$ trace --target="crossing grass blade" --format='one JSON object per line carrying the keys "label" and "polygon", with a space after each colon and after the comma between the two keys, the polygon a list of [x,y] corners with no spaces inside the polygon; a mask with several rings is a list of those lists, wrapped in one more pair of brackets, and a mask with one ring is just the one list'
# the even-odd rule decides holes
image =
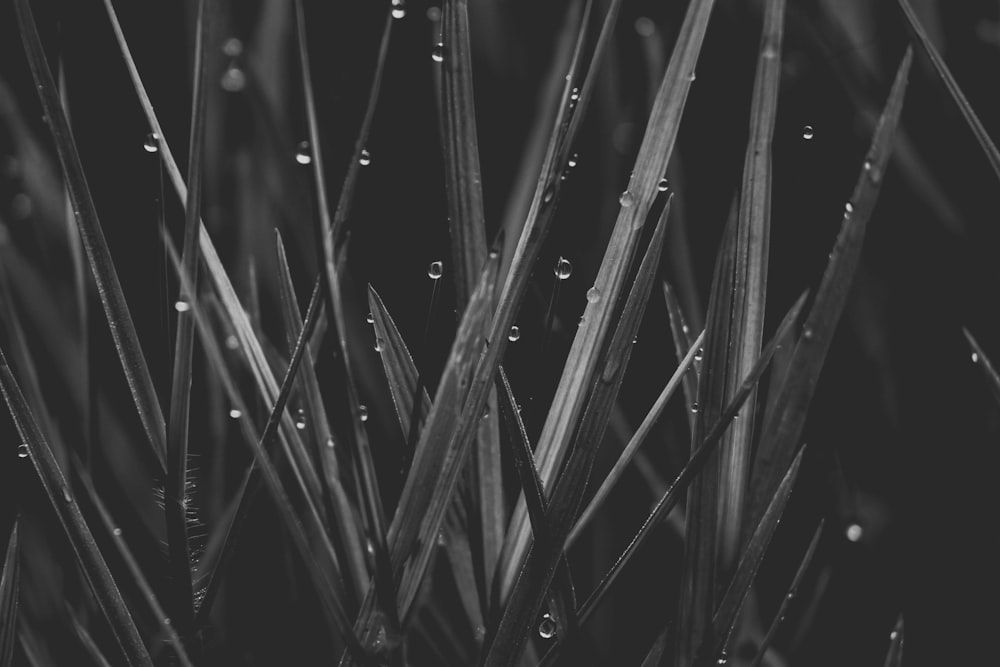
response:
{"label": "crossing grass blade", "polygon": [[936,48],[924,29],[908,0],[897,0],[908,27],[915,39],[913,41],[931,63],[937,75],[955,102],[960,112],[972,131],[977,142],[985,154],[996,175],[1000,178],[1000,153],[976,114]]}
{"label": "crossing grass blade", "polygon": [[2,349],[0,349],[0,387],[23,442],[27,445],[30,458],[40,478],[46,494],[56,513],[72,546],[74,553],[94,596],[130,666],[152,667],[152,661],[129,611],[82,515],[71,490],[20,389]]}
{"label": "crossing grass blade", "polygon": [[901,667],[903,655],[904,633],[904,620],[901,613],[890,635],[890,644],[884,664],[885,667]]}
{"label": "crossing grass blade", "polygon": [[657,667],[660,663],[663,655],[666,649],[669,638],[668,629],[665,628],[657,637],[649,651],[641,664],[641,667]]}
{"label": "crossing grass blade", "polygon": [[[684,359],[687,353],[694,345],[694,336],[689,327],[685,318],[679,301],[673,289],[668,282],[663,280],[663,290],[676,356],[679,364]],[[697,401],[698,383],[701,371],[701,358],[691,362],[691,372],[686,373],[683,378],[682,384],[687,405],[694,405]],[[687,411],[690,429],[693,433],[698,413]]]}
{"label": "crossing grass blade", "polygon": [[577,517],[597,450],[606,429],[611,411],[617,398],[633,348],[633,341],[640,326],[659,265],[670,207],[669,198],[664,206],[625,303],[617,326],[603,360],[593,378],[589,401],[573,443],[573,450],[565,469],[555,483],[546,515],[548,526],[544,540],[535,539],[505,607],[498,626],[487,634],[485,656],[481,663],[485,667],[512,667],[520,661],[525,643],[550,587],[556,570],[562,558],[567,538]]}
{"label": "crossing grass blade", "polygon": [[912,50],[908,47],[900,64],[887,102],[878,124],[851,199],[846,208],[842,226],[780,390],[771,410],[766,414],[751,477],[745,535],[755,526],[768,500],[773,494],[782,473],[792,458],[802,432],[808,410],[823,364],[848,297],[850,286],[859,261],[867,224],[873,212],[892,148],[892,138],[901,113],[908,75],[912,59]]}
{"label": "crossing grass blade", "polygon": [[[621,198],[621,206],[600,268],[593,285],[597,299],[588,301],[584,314],[584,323],[578,328],[536,449],[536,458],[543,483],[551,483],[565,459],[574,428],[580,418],[599,361],[599,351],[605,343],[612,324],[612,316],[624,288],[626,275],[635,253],[641,232],[672,153],[699,54],[714,0],[698,0],[690,4],[651,112],[630,180]],[[502,598],[509,591],[522,564],[530,542],[524,501],[519,501],[510,523],[501,558]],[[494,325],[503,320],[509,329],[510,321],[504,315],[504,303],[517,285],[518,273],[523,270],[516,255]],[[532,224],[525,227],[518,249],[520,254],[532,236]],[[581,103],[585,93],[592,69],[580,91]],[[563,168],[564,161],[559,163],[559,173]]]}
{"label": "crossing grass blade", "polygon": [[10,667],[12,661],[18,621],[18,595],[20,580],[20,564],[18,546],[18,526],[19,520],[15,520],[7,544],[0,574],[0,667]]}
{"label": "crossing grass blade", "polygon": [[972,352],[972,359],[982,370],[989,384],[995,399],[1000,403],[1000,375],[998,375],[991,362],[974,337],[967,329],[963,327],[963,333],[967,340]]}
{"label": "crossing grass blade", "polygon": [[116,348],[140,419],[161,470],[166,468],[166,428],[162,412],[142,349],[102,229],[70,128],[38,34],[29,0],[16,0],[14,5],[24,48],[60,161],[79,230]]}
{"label": "crossing grass blade", "polygon": [[764,657],[781,623],[784,619],[791,601],[795,598],[802,580],[809,567],[823,532],[825,520],[821,520],[818,525],[792,580],[766,633],[756,648],[756,655],[749,667],[760,667]]}

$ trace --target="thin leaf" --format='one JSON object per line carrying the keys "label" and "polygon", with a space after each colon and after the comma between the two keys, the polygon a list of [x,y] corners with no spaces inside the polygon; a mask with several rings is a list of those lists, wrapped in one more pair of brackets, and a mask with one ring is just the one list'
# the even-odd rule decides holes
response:
{"label": "thin leaf", "polygon": [[59,157],[81,236],[115,345],[139,416],[161,469],[166,469],[166,429],[160,405],[103,232],[69,125],[59,97],[59,92],[47,63],[28,0],[15,0],[15,7],[24,48]]}
{"label": "thin leaf", "polygon": [[724,657],[726,648],[735,629],[739,614],[788,501],[800,467],[805,449],[804,445],[793,460],[744,550],[731,582],[718,607],[713,618],[711,634],[707,640],[711,640],[712,654],[700,656],[704,664],[714,664],[716,658]]}
{"label": "thin leaf", "polygon": [[759,667],[777,631],[787,612],[789,605],[796,595],[802,580],[809,567],[823,531],[825,520],[821,520],[816,529],[789,587],[788,591],[782,600],[769,628],[757,647],[757,654],[749,667]]}
{"label": "thin leaf", "polygon": [[774,403],[774,410],[765,415],[763,428],[754,463],[749,490],[750,499],[745,534],[755,524],[768,500],[773,495],[782,471],[786,469],[798,444],[819,375],[848,296],[852,279],[859,261],[867,224],[874,208],[891,151],[893,134],[901,113],[908,74],[912,60],[912,50],[908,48],[901,63],[850,201],[846,208],[843,223],[778,396]]}
{"label": "thin leaf", "polygon": [[[686,321],[679,301],[673,289],[668,282],[663,280],[663,291],[676,355],[679,365],[685,357],[687,353],[694,345],[694,337]],[[695,405],[697,401],[698,384],[701,371],[701,356],[691,363],[691,371],[684,375],[682,384],[687,405]],[[697,413],[687,410],[690,430],[694,431]]]}
{"label": "thin leaf", "polygon": [[641,667],[657,667],[660,663],[662,657],[665,652],[669,636],[668,630],[666,627],[657,637],[649,651],[641,664]]}
{"label": "thin leaf", "polygon": [[967,329],[963,327],[963,332],[972,350],[972,359],[982,370],[993,393],[995,399],[1000,403],[1000,375],[998,375],[991,362],[976,340]]}
{"label": "thin leaf", "polygon": [[696,357],[703,343],[704,331],[692,343],[687,352],[680,358],[680,364],[639,426],[585,509],[581,514],[567,540],[567,546],[572,546],[583,530],[603,503],[660,417],[668,402],[682,381],[688,379]]}
{"label": "thin leaf", "polygon": [[[676,45],[655,100],[629,183],[621,198],[622,203],[612,235],[593,286],[597,299],[589,299],[584,314],[584,324],[578,328],[536,449],[539,471],[544,482],[549,485],[567,454],[573,430],[585,406],[585,400],[597,368],[599,350],[603,347],[611,326],[613,312],[624,289],[625,279],[647,216],[671,155],[714,0],[699,0],[690,4]],[[520,568],[529,544],[529,534],[523,501],[519,501],[509,527],[501,562],[502,592],[509,591]],[[513,267],[501,299],[500,312],[493,322],[504,321],[504,305],[519,273]],[[527,224],[518,247],[519,254],[530,239],[531,226]],[[582,100],[586,83],[580,92]]]}
{"label": "thin leaf", "polygon": [[546,516],[549,530],[545,540],[535,539],[508,601],[499,624],[492,637],[487,637],[488,650],[482,663],[485,667],[512,667],[518,663],[525,643],[547,594],[581,504],[597,449],[606,429],[610,414],[621,386],[633,347],[633,341],[640,325],[658,269],[670,206],[669,198],[660,216],[630,292],[603,362],[594,378],[587,409],[576,436],[573,451],[565,469],[556,482]]}
{"label": "thin leaf", "polygon": [[15,520],[7,545],[0,575],[0,667],[10,667],[12,662],[13,650],[16,638],[18,615],[18,600],[20,577],[20,563],[18,547],[19,520]]}
{"label": "thin leaf", "polygon": [[134,621],[81,513],[70,488],[47,442],[39,429],[32,413],[24,398],[4,354],[0,349],[0,386],[20,436],[28,448],[29,454],[47,495],[65,531],[90,588],[116,639],[129,665],[152,666],[152,661],[135,625]]}
{"label": "thin leaf", "polygon": [[990,163],[995,173],[1000,177],[1000,153],[955,80],[941,56],[926,33],[917,16],[907,0],[898,0],[898,4],[915,39],[916,44],[930,61],[934,68],[936,73],[952,97]]}
{"label": "thin leaf", "polygon": [[901,613],[897,620],[893,630],[890,634],[890,645],[886,657],[884,667],[901,667],[902,663],[904,638],[904,621],[903,616]]}

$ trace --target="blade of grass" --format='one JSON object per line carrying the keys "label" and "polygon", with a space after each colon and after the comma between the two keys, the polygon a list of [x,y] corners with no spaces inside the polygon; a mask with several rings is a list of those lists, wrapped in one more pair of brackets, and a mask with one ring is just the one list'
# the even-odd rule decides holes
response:
{"label": "blade of grass", "polygon": [[0,572],[0,667],[10,667],[13,655],[13,650],[16,637],[18,614],[18,597],[20,578],[20,564],[18,546],[18,529],[19,519],[16,519],[12,528],[5,552],[2,568]]}
{"label": "blade of grass", "polygon": [[803,445],[791,463],[748,543],[745,548],[730,584],[713,617],[711,633],[706,639],[703,648],[713,647],[711,654],[704,654],[697,656],[695,664],[709,665],[725,658],[725,651],[735,629],[739,614],[788,501],[799,470],[805,449]]}
{"label": "blade of grass", "polygon": [[749,667],[760,667],[764,657],[778,629],[786,614],[791,601],[795,598],[802,580],[809,567],[823,531],[825,520],[821,520],[816,529],[789,587],[788,591],[782,600],[769,628],[757,647],[757,653]]}
{"label": "blade of grass", "polygon": [[890,644],[884,664],[885,667],[901,667],[902,663],[904,638],[904,620],[901,613],[890,635]]}
{"label": "blade of grass", "polygon": [[787,466],[799,441],[818,378],[848,296],[852,279],[859,261],[867,224],[875,205],[892,148],[892,137],[901,113],[907,80],[912,58],[912,50],[908,48],[900,64],[887,102],[875,132],[852,196],[846,208],[842,226],[791,361],[773,410],[766,414],[751,477],[749,505],[744,533],[754,526],[777,485],[781,473]]}
{"label": "blade of grass", "polygon": [[938,76],[955,102],[962,115],[969,126],[997,176],[1000,177],[1000,153],[966,98],[941,56],[926,33],[917,16],[907,0],[898,0],[899,6],[910,30],[915,38],[914,42],[929,60]]}
{"label": "blade of grass", "polygon": [[129,665],[152,666],[152,661],[135,625],[134,621],[81,513],[70,488],[47,442],[38,427],[31,410],[24,398],[4,354],[0,349],[0,386],[20,436],[28,448],[29,454],[47,495],[70,541],[77,559],[94,596],[112,631]]}
{"label": "blade of grass", "polygon": [[963,333],[967,340],[972,351],[972,359],[982,370],[993,393],[995,399],[1000,403],[1000,375],[998,375],[991,362],[976,340],[968,330],[963,327]]}
{"label": "blade of grass", "polygon": [[[614,229],[593,287],[584,315],[584,324],[578,328],[536,450],[539,471],[544,482],[550,483],[565,458],[574,427],[585,405],[586,396],[597,367],[598,353],[607,338],[614,310],[623,291],[626,274],[633,258],[643,226],[673,150],[688,92],[714,0],[701,0],[690,4],[676,45],[654,103],[629,183],[621,198],[621,205]],[[523,501],[519,501],[510,524],[501,560],[502,598],[511,587],[523,561],[529,542],[528,529]],[[501,299],[502,305],[517,273],[513,268]],[[581,100],[585,91],[586,83],[580,90]],[[531,225],[526,225],[525,233],[531,232]],[[523,234],[520,252],[526,240]]]}
{"label": "blade of grass", "polygon": [[66,602],[66,611],[77,638],[92,662],[98,667],[111,667],[111,664],[101,651],[96,643],[71,606]]}
{"label": "blade of grass", "polygon": [[162,412],[122,289],[109,251],[70,128],[59,97],[59,92],[47,63],[28,0],[16,0],[14,4],[24,48],[61,164],[79,229],[109,326],[137,411],[150,444],[162,471],[166,464],[166,429]]}
{"label": "blade of grass", "polygon": [[[167,429],[167,472],[164,495],[168,547],[172,581],[170,601],[174,620],[183,635],[191,633],[194,614],[194,598],[191,555],[189,549],[187,505],[188,436],[194,341],[194,322],[189,310],[179,310],[177,316],[170,408]],[[181,262],[183,272],[191,277],[192,289],[196,289],[199,258],[198,237],[200,214],[206,116],[206,84],[205,41],[210,38],[210,23],[205,0],[199,0],[197,6],[196,31],[194,51],[194,74],[188,168],[189,193],[186,201],[184,235]],[[187,303],[192,297],[182,283],[178,301]]]}
{"label": "blade of grass", "polygon": [[609,417],[622,383],[636,336],[658,269],[670,207],[669,198],[660,216],[629,293],[606,355],[593,379],[593,388],[566,468],[555,483],[546,515],[548,526],[545,540],[535,539],[515,584],[497,628],[487,637],[485,655],[481,663],[486,667],[513,667],[520,659],[525,643],[547,594],[581,504],[597,449],[607,427]]}
{"label": "blade of grass", "polygon": [[[673,289],[665,279],[663,285],[664,296],[677,359],[679,364],[685,358],[686,354],[694,345],[694,337],[689,328],[679,301]],[[697,354],[698,358],[691,363],[689,371],[685,373],[682,384],[687,405],[695,405],[697,401],[698,383],[701,370],[701,357]],[[690,430],[694,431],[697,413],[687,410]]]}
{"label": "blade of grass", "polygon": [[663,654],[665,653],[669,636],[668,628],[665,628],[658,636],[641,664],[641,667],[656,667],[660,664]]}

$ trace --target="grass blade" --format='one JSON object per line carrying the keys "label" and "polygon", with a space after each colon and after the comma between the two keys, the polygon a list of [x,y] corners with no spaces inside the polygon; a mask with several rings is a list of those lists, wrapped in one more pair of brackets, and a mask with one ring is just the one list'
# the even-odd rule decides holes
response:
{"label": "grass blade", "polygon": [[635,339],[658,269],[670,206],[669,198],[660,216],[602,364],[593,381],[593,388],[583,420],[576,435],[573,451],[566,468],[555,483],[547,513],[548,525],[544,540],[535,539],[506,605],[498,626],[486,642],[487,650],[482,663],[485,667],[511,667],[518,663],[529,633],[546,596],[563,553],[568,535],[578,514],[597,448],[605,432],[611,412],[623,380]]}
{"label": "grass blade", "polygon": [[679,384],[690,376],[689,372],[693,367],[695,358],[704,341],[704,331],[693,342],[686,353],[681,358],[679,365],[632,437],[584,511],[577,520],[567,540],[567,547],[572,545],[600,507],[619,479],[637,451],[661,416],[669,400],[675,392]]}
{"label": "grass blade", "polygon": [[955,102],[960,112],[969,126],[997,176],[1000,177],[1000,153],[955,80],[941,56],[926,33],[917,16],[907,0],[898,0],[899,6],[907,23],[915,38],[915,43],[931,63],[936,73]]}
{"label": "grass blade", "polygon": [[66,610],[78,639],[93,663],[99,667],[111,667],[111,664],[103,654],[100,649],[74,611],[68,602]]}
{"label": "grass blade", "polygon": [[152,661],[132,618],[73,496],[72,492],[47,442],[41,432],[8,364],[5,354],[0,349],[0,386],[20,436],[27,445],[29,454],[47,495],[69,539],[82,570],[94,596],[130,666],[152,666]]}
{"label": "grass blade", "polygon": [[59,92],[47,63],[28,0],[17,0],[14,4],[24,47],[41,102],[49,124],[72,202],[78,226],[111,332],[136,408],[150,444],[161,468],[166,469],[166,429],[162,412],[122,289],[107,245],[70,128],[61,103]]}
{"label": "grass blade", "polygon": [[972,350],[972,359],[983,371],[993,393],[995,399],[1000,403],[1000,375],[998,375],[991,362],[982,349],[976,340],[968,330],[963,327],[963,332]]}
{"label": "grass blade", "polygon": [[658,636],[641,664],[641,667],[656,667],[660,664],[662,657],[665,652],[669,636],[668,628],[665,628]]}
{"label": "grass blade", "polygon": [[901,667],[902,663],[904,638],[904,620],[901,613],[890,635],[890,644],[884,664],[885,667]]}
{"label": "grass blade", "polygon": [[804,445],[793,460],[749,541],[746,546],[729,586],[720,603],[713,619],[711,633],[707,639],[713,648],[711,655],[698,656],[696,664],[715,664],[715,658],[724,659],[725,651],[735,627],[741,609],[789,499],[800,467],[805,449]]}
{"label": "grass blade", "polygon": [[[612,313],[624,288],[625,278],[647,216],[673,150],[688,92],[714,0],[700,0],[690,4],[676,45],[655,100],[629,183],[621,198],[622,204],[605,254],[591,293],[597,299],[589,300],[584,313],[584,324],[578,328],[536,450],[539,471],[544,482],[550,484],[566,455],[574,427],[580,416],[597,367],[598,353],[605,341],[612,322]],[[502,591],[509,591],[520,568],[529,544],[529,538],[523,501],[519,501],[510,524],[501,562]],[[511,282],[509,277],[501,303],[506,299]],[[523,233],[531,233],[529,224]]]}
{"label": "grass blade", "polygon": [[843,223],[778,396],[773,405],[775,409],[766,415],[751,478],[748,523],[743,527],[746,533],[756,522],[793,455],[805,423],[806,416],[825,357],[847,300],[852,279],[859,261],[867,224],[874,208],[891,151],[893,134],[901,112],[913,52],[908,48],[901,63],[850,201],[846,207]]}
{"label": "grass blade", "polygon": [[757,648],[757,653],[749,667],[759,667],[777,631],[787,612],[789,605],[796,595],[802,580],[810,564],[823,532],[825,520],[821,520],[816,529],[789,587],[788,591],[783,598],[775,615],[765,635],[761,640]]}
{"label": "grass blade", "polygon": [[[167,472],[164,495],[168,545],[173,585],[170,590],[172,612],[182,634],[191,633],[194,613],[194,598],[192,580],[192,566],[188,537],[187,471],[188,467],[188,437],[194,331],[193,317],[189,310],[179,310],[177,318],[170,407],[167,434]],[[188,170],[189,193],[186,203],[184,237],[181,261],[182,271],[191,277],[191,289],[196,289],[199,258],[198,235],[199,230],[206,115],[205,41],[211,36],[205,0],[199,0],[197,8],[193,87]],[[183,283],[179,295],[179,302],[189,303],[191,296]]]}
{"label": "grass blade", "polygon": [[0,575],[0,667],[10,667],[13,655],[13,650],[16,638],[18,614],[18,595],[20,579],[20,564],[18,548],[18,525],[19,521],[15,520],[7,545]]}
{"label": "grass blade", "polygon": [[[680,364],[685,357],[688,350],[694,347],[695,340],[686,321],[679,301],[673,289],[665,279],[663,285],[664,296],[677,359]],[[701,359],[699,355],[691,364],[691,372],[685,373],[682,384],[687,405],[693,405],[697,403],[698,383],[701,371]],[[693,433],[697,417],[697,413],[688,411],[689,426]]]}

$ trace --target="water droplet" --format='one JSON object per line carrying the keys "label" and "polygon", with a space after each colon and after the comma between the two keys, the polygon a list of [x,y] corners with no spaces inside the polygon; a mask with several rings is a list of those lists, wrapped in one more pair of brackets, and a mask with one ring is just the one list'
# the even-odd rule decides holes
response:
{"label": "water droplet", "polygon": [[578,327],[584,324],[585,320],[585,316],[581,316],[578,321]]}
{"label": "water droplet", "polygon": [[380,338],[376,338],[374,346],[375,351],[380,352],[385,349],[384,341]]}
{"label": "water droplet", "polygon": [[863,168],[865,171],[869,171],[872,169],[872,165],[871,161],[866,159],[863,164]]}
{"label": "water droplet", "polygon": [[853,205],[850,201],[845,204],[845,214],[851,214],[853,211]]}
{"label": "water droplet", "polygon": [[658,192],[666,192],[669,188],[669,183],[668,179],[664,177],[658,182],[657,187]]}
{"label": "water droplet", "polygon": [[845,532],[847,539],[852,542],[858,542],[862,538],[863,534],[863,529],[860,525],[856,523],[851,523],[847,528]]}
{"label": "water droplet", "polygon": [[518,326],[515,325],[511,327],[508,337],[508,341],[515,342],[520,339],[521,334]]}
{"label": "water droplet", "polygon": [[232,63],[225,71],[221,79],[220,84],[223,89],[228,92],[239,92],[243,90],[246,84],[246,76],[242,69]]}
{"label": "water droplet", "polygon": [[397,19],[401,19],[405,17],[406,13],[405,8],[405,4],[404,0],[393,0],[392,5],[392,14],[393,18]]}
{"label": "water droplet", "polygon": [[632,343],[633,345],[637,343],[638,339],[637,337],[638,336],[634,337]]}
{"label": "water droplet", "polygon": [[229,417],[233,419],[238,419],[242,416],[242,412],[238,409],[234,408],[229,411]]}
{"label": "water droplet", "polygon": [[703,358],[704,353],[704,349],[703,348],[699,348],[696,352],[693,360],[697,362],[700,362]]}
{"label": "water droplet", "polygon": [[897,639],[898,635],[898,631],[894,630],[890,633],[890,639],[891,641],[895,641]]}
{"label": "water droplet", "polygon": [[434,62],[441,63],[444,59],[445,48],[443,43],[439,42],[433,48],[431,56]]}
{"label": "water droplet", "polygon": [[446,546],[446,539],[443,531],[439,532],[436,538],[436,542],[439,547],[443,547]]}
{"label": "water droplet", "polygon": [[167,626],[170,626],[172,622],[170,618],[169,617],[165,617],[163,620],[163,624]]}
{"label": "water droplet", "polygon": [[696,73],[697,72],[693,71],[689,74],[688,79],[690,82],[694,82],[696,79]]}
{"label": "water droplet", "polygon": [[567,164],[569,168],[574,168],[577,166],[579,158],[578,153],[573,153],[568,160]]}
{"label": "water droplet", "polygon": [[699,409],[698,403],[694,401],[691,405],[690,409],[692,413],[697,413]]}
{"label": "water droplet", "polygon": [[578,101],[580,96],[578,87],[574,87],[571,92],[570,101],[574,103]]}
{"label": "water droplet", "polygon": [[27,443],[21,443],[18,447],[17,453],[19,458],[27,458],[29,454],[29,449]]}
{"label": "water droplet", "polygon": [[545,613],[539,625],[538,632],[540,637],[544,639],[551,639],[556,635],[557,627],[555,622],[549,613]]}
{"label": "water droplet", "polygon": [[687,324],[683,324],[685,325],[682,325],[682,331],[684,334],[688,334],[690,332]]}
{"label": "water droplet", "polygon": [[429,265],[427,273],[428,277],[433,280],[437,280],[440,279],[443,273],[443,263],[440,261],[434,261]]}
{"label": "water droplet", "polygon": [[369,312],[366,317],[366,322],[369,324],[374,324],[374,318],[373,313]]}
{"label": "water droplet", "polygon": [[808,326],[805,326],[802,333],[803,338],[807,340],[811,340],[814,336],[814,332],[812,328]]}
{"label": "water droplet", "polygon": [[295,159],[298,164],[304,165],[308,165],[312,163],[311,148],[308,141],[301,141],[298,145],[296,150]]}
{"label": "water droplet", "polygon": [[335,443],[332,437],[332,436],[327,438],[326,443],[326,447],[329,449],[334,449],[335,445]]}
{"label": "water droplet", "polygon": [[489,418],[490,412],[488,404],[484,409],[483,413],[481,417],[483,419]]}
{"label": "water droplet", "polygon": [[295,418],[295,427],[299,430],[304,430],[306,427],[306,416],[304,410],[300,408],[297,410]]}
{"label": "water droplet", "polygon": [[557,261],[554,268],[554,275],[560,280],[566,280],[571,276],[573,267],[570,261],[561,256],[560,256]]}
{"label": "water droplet", "polygon": [[150,132],[147,136],[143,146],[144,150],[149,153],[157,153],[159,149],[159,135],[154,132]]}
{"label": "water droplet", "polygon": [[586,298],[589,303],[595,303],[599,301],[601,297],[601,292],[596,286],[589,289],[586,294]]}
{"label": "water droplet", "polygon": [[486,633],[485,627],[481,625],[477,625],[474,630],[474,634],[476,642],[478,643],[483,641],[485,637]]}
{"label": "water droplet", "polygon": [[222,50],[225,55],[231,57],[236,57],[242,54],[243,50],[243,44],[241,40],[235,37],[230,37],[223,43]]}
{"label": "water droplet", "polygon": [[112,532],[114,536],[118,537],[122,536],[122,531],[119,527],[115,527]]}
{"label": "water droplet", "polygon": [[174,305],[176,311],[181,313],[190,311],[190,304],[183,300],[177,300]]}
{"label": "water droplet", "polygon": [[68,503],[72,502],[72,496],[69,487],[62,487],[62,496],[64,501]]}
{"label": "water droplet", "polygon": [[427,8],[426,15],[429,21],[435,22],[439,21],[441,17],[441,11],[439,7],[435,6],[432,6]]}
{"label": "water droplet", "polygon": [[655,31],[655,24],[649,17],[641,16],[635,20],[634,28],[637,34],[642,37],[649,37],[653,35]]}
{"label": "water droplet", "polygon": [[369,152],[367,148],[363,148],[360,154],[359,159],[359,164],[363,166],[368,166],[371,162],[371,157]]}
{"label": "water droplet", "polygon": [[622,207],[630,207],[634,202],[634,197],[630,191],[626,190],[621,193],[619,198],[619,202]]}
{"label": "water droplet", "polygon": [[979,361],[979,357],[978,353],[974,352],[971,355],[971,359],[973,363],[978,363]]}
{"label": "water droplet", "polygon": [[808,140],[813,139],[814,135],[814,129],[811,125],[807,125],[803,127],[802,135],[803,139]]}
{"label": "water droplet", "polygon": [[368,418],[368,410],[366,406],[360,403],[358,409],[359,413],[359,417],[361,422],[367,422]]}
{"label": "water droplet", "polygon": [[239,342],[236,336],[232,335],[226,337],[225,344],[228,350],[237,350],[239,347]]}
{"label": "water droplet", "polygon": [[722,652],[718,658],[716,662],[717,665],[726,665],[728,661],[728,657],[726,653]]}

